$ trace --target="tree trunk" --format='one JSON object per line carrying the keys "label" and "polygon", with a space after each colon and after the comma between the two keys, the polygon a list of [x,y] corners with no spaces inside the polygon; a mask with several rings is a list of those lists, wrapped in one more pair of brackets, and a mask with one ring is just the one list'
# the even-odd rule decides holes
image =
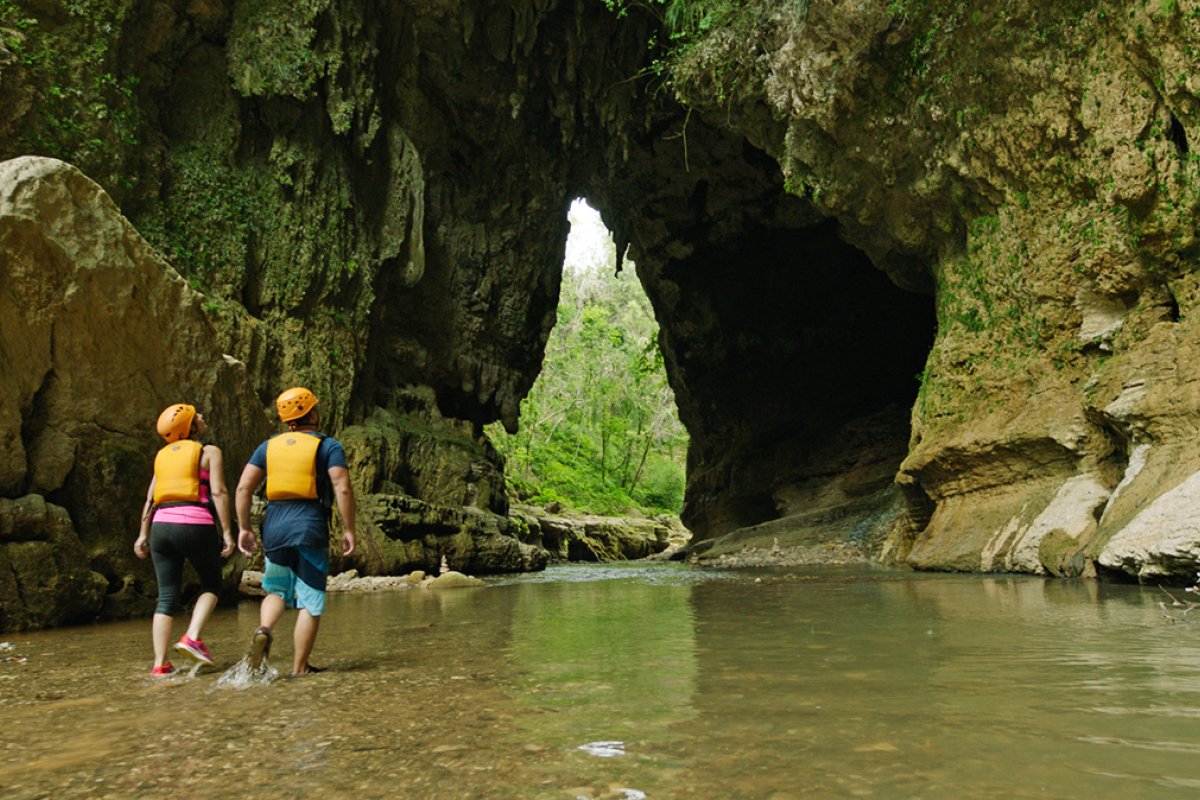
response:
{"label": "tree trunk", "polygon": [[651,447],[651,440],[648,436],[641,457],[638,467],[628,490],[631,496],[639,481]]}

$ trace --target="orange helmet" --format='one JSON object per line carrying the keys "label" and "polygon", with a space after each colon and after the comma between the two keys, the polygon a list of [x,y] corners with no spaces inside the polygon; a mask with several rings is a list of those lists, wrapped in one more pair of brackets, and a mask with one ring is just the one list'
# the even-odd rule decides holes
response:
{"label": "orange helmet", "polygon": [[318,399],[308,388],[298,387],[287,389],[275,399],[280,421],[287,422],[304,417],[318,403]]}
{"label": "orange helmet", "polygon": [[159,416],[156,427],[158,433],[169,443],[189,436],[192,424],[196,414],[194,406],[180,403],[168,406]]}

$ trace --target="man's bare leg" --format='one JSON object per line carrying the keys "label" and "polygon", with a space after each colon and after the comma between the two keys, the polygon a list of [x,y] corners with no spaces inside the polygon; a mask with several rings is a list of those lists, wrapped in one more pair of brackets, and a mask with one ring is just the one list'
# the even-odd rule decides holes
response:
{"label": "man's bare leg", "polygon": [[263,600],[260,607],[260,625],[271,631],[279,621],[284,613],[285,609],[285,605],[283,597],[274,593],[266,595]]}
{"label": "man's bare leg", "polygon": [[293,674],[297,675],[306,673],[309,669],[308,660],[314,645],[319,626],[320,618],[313,616],[307,609],[299,609],[294,631],[294,649]]}

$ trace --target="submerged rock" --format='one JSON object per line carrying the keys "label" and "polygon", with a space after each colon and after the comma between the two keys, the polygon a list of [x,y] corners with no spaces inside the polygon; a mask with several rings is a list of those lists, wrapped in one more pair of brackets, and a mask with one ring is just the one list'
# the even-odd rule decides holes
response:
{"label": "submerged rock", "polygon": [[436,577],[421,585],[431,589],[443,589],[477,587],[485,585],[483,581],[477,578],[465,575],[459,572],[451,570]]}

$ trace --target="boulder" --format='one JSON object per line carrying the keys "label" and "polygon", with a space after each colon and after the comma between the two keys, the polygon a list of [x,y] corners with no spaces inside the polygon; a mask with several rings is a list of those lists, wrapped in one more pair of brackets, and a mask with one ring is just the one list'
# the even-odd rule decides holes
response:
{"label": "boulder", "polygon": [[[62,510],[90,565],[114,595],[122,591],[146,598],[154,593],[151,565],[135,558],[132,551],[154,454],[161,443],[153,429],[158,413],[171,402],[191,402],[205,413],[227,454],[227,480],[267,428],[260,403],[248,379],[246,366],[221,351],[221,337],[205,310],[205,300],[151,249],[100,187],[70,165],[52,158],[22,157],[0,163],[0,311],[0,342],[5,380],[0,383],[0,446],[7,455],[0,463],[0,497],[42,496]],[[8,619],[62,620],[83,612],[67,602],[59,613],[31,608]],[[54,514],[41,517],[49,527],[39,541],[66,547],[60,519]],[[75,554],[54,562],[74,575]],[[28,547],[20,563],[31,563]]]}
{"label": "boulder", "polygon": [[434,589],[444,589],[477,587],[485,585],[483,581],[456,571],[448,571],[434,578],[427,584],[427,588]]}
{"label": "boulder", "polygon": [[103,576],[91,570],[88,557],[64,508],[48,503],[39,495],[28,495],[15,500],[0,498],[0,630],[19,630],[87,621],[96,618],[101,612],[108,583]]}
{"label": "boulder", "polygon": [[358,497],[359,547],[349,559],[334,558],[334,569],[347,569],[351,563],[363,575],[403,575],[417,569],[436,574],[443,556],[454,566],[473,574],[492,574],[545,568],[545,560],[528,553],[513,531],[508,518],[477,509],[434,505],[403,494],[367,494]]}

